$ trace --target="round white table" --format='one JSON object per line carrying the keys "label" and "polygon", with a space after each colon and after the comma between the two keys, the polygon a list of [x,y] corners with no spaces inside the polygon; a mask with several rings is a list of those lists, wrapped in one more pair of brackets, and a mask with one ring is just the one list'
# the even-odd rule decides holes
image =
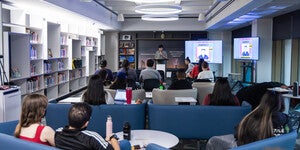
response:
{"label": "round white table", "polygon": [[[130,142],[132,146],[136,145],[140,145],[141,147],[145,147],[147,144],[152,143],[157,144],[164,147],[169,148],[171,148],[177,145],[179,141],[179,139],[174,135],[166,132],[154,130],[131,130],[131,138]],[[119,132],[115,134],[119,137],[119,140],[123,140],[123,132]]]}
{"label": "round white table", "polygon": [[282,94],[283,98],[284,96],[284,101],[285,109],[284,113],[289,114],[290,104],[290,100],[291,98],[296,99],[300,99],[300,95],[296,96],[293,96],[293,94]]}

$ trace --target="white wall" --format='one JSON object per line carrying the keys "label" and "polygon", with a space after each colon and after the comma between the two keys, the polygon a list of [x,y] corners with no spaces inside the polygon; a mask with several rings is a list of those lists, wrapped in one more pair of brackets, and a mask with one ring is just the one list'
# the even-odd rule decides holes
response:
{"label": "white wall", "polygon": [[152,21],[143,21],[139,18],[137,19],[131,18],[125,19],[125,22],[122,23],[122,31],[203,31],[205,28],[205,23],[201,22],[198,22],[197,18],[180,18],[179,20],[175,21],[171,21],[163,22],[165,21],[160,22]]}
{"label": "white wall", "polygon": [[259,82],[258,83],[262,82],[266,82],[271,81],[272,65],[272,35],[273,23],[272,18],[267,18],[269,19],[258,19],[252,22],[252,36],[256,36],[260,37],[260,51],[259,58],[260,58],[257,62],[257,64],[256,69],[257,67],[256,74],[256,81],[253,82]]}
{"label": "white wall", "polygon": [[104,32],[105,36],[105,59],[106,59],[108,63],[107,68],[111,69],[114,72],[118,70],[118,32]]}
{"label": "white wall", "polygon": [[230,74],[231,72],[231,68],[232,50],[231,41],[232,43],[231,32],[229,31],[210,31],[209,33],[208,31],[208,36],[209,40],[222,40],[222,47],[223,63],[220,65],[215,65],[213,66],[218,68],[215,75],[217,76],[220,76],[227,77],[229,72]]}

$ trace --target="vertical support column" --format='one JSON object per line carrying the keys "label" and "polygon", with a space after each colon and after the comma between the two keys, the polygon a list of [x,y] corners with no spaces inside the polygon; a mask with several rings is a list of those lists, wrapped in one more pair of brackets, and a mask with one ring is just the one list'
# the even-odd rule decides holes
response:
{"label": "vertical support column", "polygon": [[284,66],[285,66],[283,70],[284,74],[283,76],[284,80],[283,79],[284,83],[284,84],[289,85],[291,84],[291,65],[292,49],[291,44],[292,46],[292,40],[290,39],[284,41],[284,61],[283,59]]}
{"label": "vertical support column", "polygon": [[231,61],[227,61],[230,60],[232,60],[232,35],[230,31],[221,31],[219,32],[209,32],[208,34],[208,38],[212,40],[222,40],[222,56],[223,54],[222,72],[218,72],[217,71],[216,76],[228,76],[228,73],[231,73]]}
{"label": "vertical support column", "polygon": [[268,19],[258,19],[252,22],[252,36],[256,37],[254,36],[260,37],[260,52],[259,56],[260,58],[258,62],[257,60],[256,74],[254,74],[256,81],[253,82],[262,82],[271,81],[272,65],[272,27],[273,22],[271,18]]}

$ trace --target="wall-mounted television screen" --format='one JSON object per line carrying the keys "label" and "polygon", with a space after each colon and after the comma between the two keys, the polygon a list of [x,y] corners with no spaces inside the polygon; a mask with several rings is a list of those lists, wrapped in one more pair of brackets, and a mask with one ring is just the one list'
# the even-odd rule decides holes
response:
{"label": "wall-mounted television screen", "polygon": [[249,60],[258,60],[259,58],[259,37],[248,37],[246,38],[234,38],[234,59]]}
{"label": "wall-mounted television screen", "polygon": [[207,40],[205,41],[185,41],[185,57],[189,57],[192,63],[198,63],[201,58],[210,63],[222,63],[222,41],[220,40]]}

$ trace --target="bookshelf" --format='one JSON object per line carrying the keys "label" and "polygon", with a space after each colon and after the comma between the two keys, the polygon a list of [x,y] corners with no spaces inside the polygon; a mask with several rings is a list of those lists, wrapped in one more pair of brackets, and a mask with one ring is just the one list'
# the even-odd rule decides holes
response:
{"label": "bookshelf", "polygon": [[27,14],[23,11],[15,10],[7,10],[4,12],[9,12],[6,17],[10,17],[13,24],[19,24],[16,26],[11,26],[7,22],[8,26],[4,26],[3,34],[4,56],[4,69],[8,77],[10,83],[20,86],[21,94],[23,96],[30,93],[36,93],[45,94],[48,98],[50,100],[56,99],[83,88],[87,85],[87,81],[89,76],[94,73],[98,66],[98,57],[101,57],[100,46],[100,42],[101,32],[94,32],[96,29],[88,28],[79,33],[79,26],[56,22],[57,23],[50,22],[46,19],[35,15]]}
{"label": "bookshelf", "polygon": [[127,59],[130,63],[130,67],[132,68],[136,68],[136,38],[134,33],[128,32],[122,32],[120,33],[119,34],[119,50],[118,55],[119,53],[119,66],[120,68],[123,61],[123,60]]}

